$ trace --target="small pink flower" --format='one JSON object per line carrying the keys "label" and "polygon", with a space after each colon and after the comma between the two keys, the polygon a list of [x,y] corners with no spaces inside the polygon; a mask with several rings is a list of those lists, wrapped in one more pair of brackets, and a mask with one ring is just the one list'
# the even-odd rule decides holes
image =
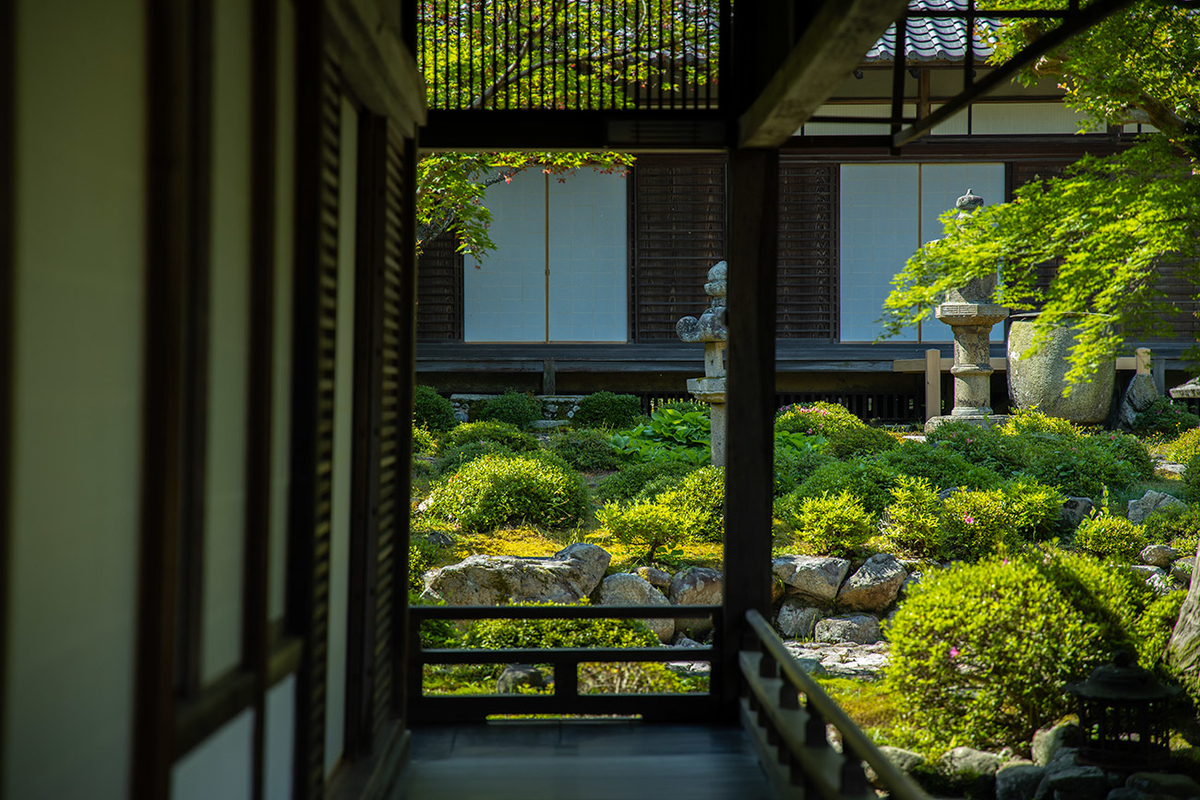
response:
{"label": "small pink flower", "polygon": [[949,653],[951,658],[957,657],[960,653],[959,649],[955,646],[951,646]]}
{"label": "small pink flower", "polygon": [[964,514],[963,518],[965,523],[969,525],[974,525],[975,521],[973,517]]}

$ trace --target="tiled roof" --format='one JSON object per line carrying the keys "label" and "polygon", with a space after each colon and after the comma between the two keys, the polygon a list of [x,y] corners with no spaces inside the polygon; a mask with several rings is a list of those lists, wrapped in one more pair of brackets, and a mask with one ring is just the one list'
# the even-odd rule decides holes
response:
{"label": "tiled roof", "polygon": [[[931,17],[908,18],[906,28],[906,61],[916,62],[937,60],[946,61],[962,61],[966,54],[966,20]],[[868,62],[892,62],[895,51],[895,24],[892,24],[867,53],[864,60]],[[909,5],[910,10],[922,11],[953,10],[961,11],[966,9],[966,0],[914,0]],[[980,35],[980,28],[987,30],[996,28],[996,24],[993,20],[978,19],[974,33],[974,56],[977,60],[985,58],[993,51]]]}

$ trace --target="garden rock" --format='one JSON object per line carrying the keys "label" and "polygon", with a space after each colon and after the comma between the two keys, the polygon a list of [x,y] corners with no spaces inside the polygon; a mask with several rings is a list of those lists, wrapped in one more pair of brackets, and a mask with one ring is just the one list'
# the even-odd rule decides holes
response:
{"label": "garden rock", "polygon": [[894,557],[888,554],[877,554],[870,557],[842,586],[837,597],[838,604],[846,608],[865,611],[881,612],[894,602],[900,588],[907,576],[907,572]]}
{"label": "garden rock", "polygon": [[[597,601],[598,605],[618,605],[669,606],[668,601],[654,586],[639,576],[627,573],[619,573],[605,577],[598,590]],[[643,619],[642,620],[658,637],[661,642],[670,642],[675,635],[675,620],[668,618]]]}
{"label": "garden rock", "polygon": [[1054,793],[1055,800],[1089,800],[1106,796],[1113,786],[1108,776],[1100,767],[1089,765],[1073,765],[1051,772],[1047,771],[1046,784]]}
{"label": "garden rock", "polygon": [[1156,511],[1172,508],[1185,508],[1186,504],[1173,496],[1153,490],[1148,490],[1141,499],[1128,501],[1128,517],[1130,522],[1141,524],[1147,516]]}
{"label": "garden rock", "polygon": [[637,567],[636,575],[642,578],[655,587],[666,588],[670,587],[671,576],[664,571],[653,567],[645,566]]}
{"label": "garden rock", "polygon": [[1138,414],[1148,409],[1159,397],[1158,390],[1151,375],[1145,374],[1134,375],[1123,394],[1120,410],[1120,427],[1127,430],[1132,428]]}
{"label": "garden rock", "polygon": [[1067,496],[1064,501],[1059,516],[1060,523],[1071,529],[1077,528],[1083,520],[1089,517],[1095,507],[1091,498]]}
{"label": "garden rock", "polygon": [[1149,794],[1167,795],[1172,797],[1185,798],[1200,796],[1200,783],[1185,775],[1145,772],[1139,772],[1129,776],[1125,783],[1125,787]]}
{"label": "garden rock", "polygon": [[444,547],[453,545],[453,539],[446,533],[438,531],[432,531],[427,534],[426,539],[432,545]]}
{"label": "garden rock", "polygon": [[1059,751],[1065,747],[1077,747],[1080,742],[1082,732],[1078,725],[1073,723],[1064,723],[1040,729],[1033,736],[1031,748],[1034,763],[1039,766],[1045,766],[1054,760]]}
{"label": "garden rock", "polygon": [[784,600],[777,617],[776,625],[784,639],[812,639],[817,620],[821,617],[822,613],[819,609],[808,606],[802,599],[795,597],[789,597]]}
{"label": "garden rock", "polygon": [[503,671],[497,680],[496,691],[501,694],[518,693],[520,687],[528,687],[539,688],[546,685],[545,677],[540,670],[532,666],[524,664],[509,664]]}
{"label": "garden rock", "polygon": [[901,584],[897,594],[897,599],[903,599],[907,597],[914,587],[920,583],[923,577],[923,572],[910,572]]}
{"label": "garden rock", "polygon": [[837,596],[838,590],[849,571],[850,563],[847,559],[824,556],[811,556],[793,555],[774,559],[772,563],[772,572],[774,577],[786,584],[794,593],[810,597],[820,601],[831,601]]}
{"label": "garden rock", "polygon": [[809,674],[865,680],[875,680],[881,678],[888,661],[888,645],[882,642],[868,645],[859,645],[851,643],[801,642],[789,641],[784,645]]}
{"label": "garden rock", "polygon": [[962,487],[949,487],[938,492],[937,497],[938,501],[944,502],[953,495],[963,491]]}
{"label": "garden rock", "polygon": [[819,620],[815,626],[815,637],[817,641],[835,643],[875,644],[880,640],[880,630],[878,618],[872,614],[860,613],[849,613]]}
{"label": "garden rock", "polygon": [[1194,557],[1187,557],[1178,559],[1172,563],[1170,571],[1171,576],[1177,581],[1185,586],[1189,586],[1193,572],[1194,562]]}
{"label": "garden rock", "polygon": [[589,595],[596,589],[611,559],[610,554],[595,545],[575,542],[549,558],[522,558],[507,556],[474,555],[456,564],[432,570],[425,575],[425,589],[421,597],[426,600],[440,600],[450,605],[496,605],[512,602],[540,602],[573,603]]}
{"label": "garden rock", "polygon": [[1143,564],[1151,566],[1165,569],[1169,568],[1174,561],[1179,558],[1180,552],[1174,548],[1166,545],[1158,544],[1152,544],[1143,549],[1140,553],[1139,556]]}
{"label": "garden rock", "polygon": [[1177,590],[1177,587],[1166,571],[1158,567],[1139,565],[1129,565],[1128,568],[1139,576],[1149,588],[1159,594],[1166,594]]}
{"label": "garden rock", "polygon": [[995,795],[997,800],[1032,800],[1045,774],[1045,767],[1026,761],[1005,764],[996,773]]}
{"label": "garden rock", "polygon": [[993,795],[997,772],[1002,763],[1001,756],[961,745],[943,754],[938,764],[938,771],[945,779],[952,790],[963,792],[970,796],[980,796],[985,797]]}
{"label": "garden rock", "polygon": [[[896,747],[882,745],[877,748],[896,768],[905,773],[909,773],[926,762],[925,757],[915,752]],[[868,764],[864,764],[864,771],[869,782],[878,789],[886,789],[887,787],[881,780],[873,768]]]}
{"label": "garden rock", "polygon": [[[723,596],[723,577],[721,572],[715,569],[700,567],[690,567],[675,574],[670,583],[668,596],[671,603],[677,605],[721,605]],[[690,618],[692,619],[676,619],[675,624],[677,629],[683,631],[692,637],[701,636],[712,629],[712,621],[705,619]]]}

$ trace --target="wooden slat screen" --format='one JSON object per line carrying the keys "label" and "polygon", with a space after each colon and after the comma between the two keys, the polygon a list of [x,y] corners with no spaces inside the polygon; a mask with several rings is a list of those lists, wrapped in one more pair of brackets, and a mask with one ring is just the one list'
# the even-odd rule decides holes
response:
{"label": "wooden slat screen", "polygon": [[833,340],[837,338],[839,299],[839,257],[838,250],[839,168],[837,164],[806,162],[781,158],[779,185],[779,225],[777,291],[777,338]]}
{"label": "wooden slat screen", "polygon": [[464,256],[456,250],[457,242],[453,232],[447,232],[424,244],[422,253],[418,261],[418,287],[417,332],[418,341],[452,341],[459,342],[463,340],[463,284]]}
{"label": "wooden slat screen", "polygon": [[629,229],[632,234],[630,268],[630,330],[633,341],[677,340],[675,326],[680,317],[700,314],[710,302],[703,288],[708,269],[726,256],[726,159],[722,156],[647,155],[639,157],[633,170]]}
{"label": "wooden slat screen", "polygon": [[[1200,311],[1195,283],[1186,276],[1193,268],[1181,261],[1166,261],[1160,266],[1158,285],[1168,301],[1180,308],[1180,313],[1169,315],[1166,321],[1170,328],[1169,338],[1196,339],[1200,331],[1197,315]],[[1015,189],[1034,180],[1060,177],[1072,162],[1065,161],[1014,163],[1012,169],[1012,188]],[[1057,272],[1057,260],[1039,265],[1037,286],[1047,288]],[[1136,337],[1146,335],[1132,330],[1130,334]]]}

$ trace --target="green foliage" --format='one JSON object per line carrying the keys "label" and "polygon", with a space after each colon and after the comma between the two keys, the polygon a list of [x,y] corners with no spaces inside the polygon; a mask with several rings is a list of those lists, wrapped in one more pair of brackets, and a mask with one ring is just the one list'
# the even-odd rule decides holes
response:
{"label": "green foliage", "polygon": [[1200,426],[1200,416],[1190,413],[1183,404],[1176,403],[1167,397],[1159,397],[1150,407],[1136,415],[1132,427],[1133,432],[1139,436],[1156,437],[1175,437],[1188,430]]}
{"label": "green foliage", "polygon": [[580,694],[604,694],[681,693],[706,690],[707,679],[686,679],[673,672],[666,664],[650,662],[594,662],[580,664],[578,675]]}
{"label": "green foliage", "polygon": [[587,507],[587,490],[578,474],[547,454],[525,455],[483,455],[435,485],[430,495],[428,513],[434,516],[457,521],[466,532],[487,532],[505,525],[523,523],[554,529],[570,527],[579,523]]}
{"label": "green foliage", "polygon": [[1200,506],[1190,504],[1181,508],[1176,506],[1158,510],[1150,514],[1143,522],[1143,530],[1150,544],[1167,544],[1181,551],[1184,556],[1194,555],[1197,548],[1197,541],[1200,536]]}
{"label": "green foliage", "polygon": [[801,499],[830,494],[836,495],[846,492],[854,496],[868,513],[874,515],[881,513],[891,500],[890,490],[895,485],[896,475],[884,467],[872,462],[842,462],[838,461],[821,466],[790,496]]}
{"label": "green foliage", "polygon": [[839,404],[820,401],[809,404],[786,406],[778,411],[775,423],[776,431],[822,436],[829,438],[831,434],[849,429],[866,427],[866,425],[847,409]]}
{"label": "green foliage", "polygon": [[828,452],[842,460],[884,453],[897,447],[897,440],[882,429],[865,426],[848,427],[830,433],[828,439]]}
{"label": "green foliage", "polygon": [[652,562],[657,552],[663,548],[672,548],[689,541],[689,532],[701,525],[700,515],[696,511],[649,500],[639,500],[627,505],[608,503],[596,513],[598,520],[617,540],[627,545],[644,548],[646,562]]}
{"label": "green foliage", "polygon": [[777,512],[784,522],[794,529],[797,540],[815,553],[847,557],[854,556],[877,531],[873,515],[867,511],[855,496],[847,491],[836,495],[824,493],[819,496],[799,498],[791,494],[777,505]]}
{"label": "green foliage", "polygon": [[657,460],[674,460],[700,466],[711,461],[710,445],[710,419],[707,412],[695,411],[681,412],[672,408],[661,407],[653,412],[648,423],[636,425],[630,432],[613,434],[610,441],[617,451],[633,459],[642,461]]}
{"label": "green foliage", "polygon": [[942,504],[935,489],[926,478],[901,475],[891,491],[893,502],[886,509],[882,522],[883,537],[889,551],[896,551],[912,557],[923,558],[940,558],[943,550],[943,536],[941,524]]}
{"label": "green foliage", "polygon": [[1112,450],[1100,444],[1095,437],[1046,433],[1031,433],[1013,437],[1024,464],[1021,473],[1058,488],[1066,495],[1087,497],[1097,500],[1103,495],[1105,486],[1127,488],[1138,478],[1135,467],[1115,457]]}
{"label": "green foliage", "polygon": [[1192,459],[1187,463],[1185,472],[1183,476],[1183,492],[1185,499],[1193,503],[1200,502],[1200,455]]}
{"label": "green foliage", "polygon": [[440,478],[459,469],[463,466],[485,455],[512,454],[513,450],[489,438],[447,448],[441,451],[430,467],[430,474],[435,478]]}
{"label": "green foliage", "polygon": [[682,462],[665,460],[636,462],[625,465],[618,472],[601,480],[596,491],[597,498],[602,501],[629,501],[640,495],[648,486],[657,482],[668,481],[673,485],[697,467]]}
{"label": "green foliage", "polygon": [[1178,619],[1181,607],[1188,591],[1175,591],[1156,598],[1151,602],[1136,623],[1138,663],[1147,668],[1152,668],[1162,663],[1166,648]]}
{"label": "green foliage", "polygon": [[997,426],[980,427],[967,422],[951,421],[940,425],[926,436],[926,443],[938,450],[949,450],[962,456],[968,463],[991,470],[1002,476],[1008,476],[1020,462],[1020,457],[1015,451],[1016,438],[1004,435],[1001,428]]}
{"label": "green foliage", "polygon": [[779,497],[794,491],[817,470],[824,465],[835,461],[834,457],[814,449],[800,450],[789,447],[778,447],[778,439],[774,454],[774,496]]}
{"label": "green foliage", "polygon": [[[566,619],[491,619],[477,621],[463,637],[463,645],[468,648],[487,649],[595,648],[651,647],[659,644],[658,638],[642,621],[633,619],[617,620],[564,618]],[[522,605],[553,605],[531,603]]]}
{"label": "green foliage", "polygon": [[585,472],[608,471],[618,469],[622,462],[610,444],[609,437],[598,431],[585,429],[556,432],[549,440],[548,445],[550,450],[564,459],[572,468]]}
{"label": "green foliage", "polygon": [[423,426],[414,425],[412,428],[412,453],[429,454],[435,452],[437,445],[436,439],[429,429]]}
{"label": "green foliage", "polygon": [[1064,715],[1072,707],[1062,688],[1068,681],[1084,679],[1094,667],[1109,660],[1115,649],[1135,643],[1135,623],[1150,594],[1132,578],[1084,556],[1044,556],[1035,553],[1032,557],[993,558],[971,565],[959,565],[929,574],[900,607],[888,632],[891,643],[891,663],[884,682],[899,708],[896,729],[900,743],[922,749],[943,749],[963,745],[994,750],[1006,746],[1025,749],[1037,728]]}
{"label": "green foliage", "polygon": [[949,496],[943,504],[942,525],[946,554],[954,558],[976,560],[1000,551],[1018,547],[1020,542],[1006,508],[1004,492],[1000,490],[959,491]]}
{"label": "green foliage", "polygon": [[657,495],[656,502],[681,513],[687,512],[696,515],[696,521],[687,531],[688,537],[711,541],[721,541],[724,529],[724,503],[725,471],[723,467],[707,466],[686,474],[679,482],[678,487],[666,490]]}
{"label": "green foliage", "polygon": [[1003,432],[1008,435],[1035,434],[1054,434],[1064,436],[1079,436],[1083,434],[1082,429],[1067,420],[1047,415],[1035,409],[1016,409],[1003,427]]}
{"label": "green foliage", "polygon": [[1172,442],[1167,445],[1166,454],[1171,461],[1183,464],[1189,464],[1193,458],[1200,456],[1200,427],[1185,432]]}
{"label": "green foliage", "polygon": [[458,424],[454,414],[452,405],[448,399],[444,398],[431,387],[426,385],[418,385],[415,390],[413,419],[414,427],[424,427],[431,431],[440,432],[448,431]]}
{"label": "green foliage", "polygon": [[1147,544],[1147,539],[1141,527],[1122,517],[1101,514],[1084,520],[1075,531],[1074,540],[1075,546],[1095,556],[1126,562],[1135,562],[1140,552]]}
{"label": "green foliage", "polygon": [[574,427],[624,428],[635,424],[642,415],[640,401],[635,395],[617,394],[606,391],[600,391],[581,398],[572,420]]}
{"label": "green foliage", "polygon": [[1051,537],[1056,531],[1065,499],[1059,491],[1030,478],[1020,477],[1009,482],[1002,487],[1006,517],[1016,535],[1028,541],[1039,541]]}
{"label": "green foliage", "polygon": [[490,421],[480,421],[460,425],[445,435],[439,444],[443,454],[453,448],[473,443],[486,441],[495,443],[506,450],[513,452],[532,452],[538,450],[538,443],[535,437],[519,430],[509,423]]}
{"label": "green foliage", "polygon": [[880,456],[877,463],[886,469],[896,473],[925,479],[937,490],[958,487],[973,489],[993,488],[1001,484],[1002,478],[989,468],[974,464],[949,446],[933,446],[918,442],[908,441]]}
{"label": "green foliage", "polygon": [[542,418],[541,401],[529,394],[510,390],[499,396],[486,401],[482,406],[478,415],[479,420],[507,423],[519,429],[527,429],[534,421]]}
{"label": "green foliage", "polygon": [[1116,431],[1105,431],[1090,437],[1092,441],[1110,452],[1115,459],[1127,464],[1135,480],[1144,481],[1153,479],[1154,473],[1154,463],[1145,445],[1136,437]]}

